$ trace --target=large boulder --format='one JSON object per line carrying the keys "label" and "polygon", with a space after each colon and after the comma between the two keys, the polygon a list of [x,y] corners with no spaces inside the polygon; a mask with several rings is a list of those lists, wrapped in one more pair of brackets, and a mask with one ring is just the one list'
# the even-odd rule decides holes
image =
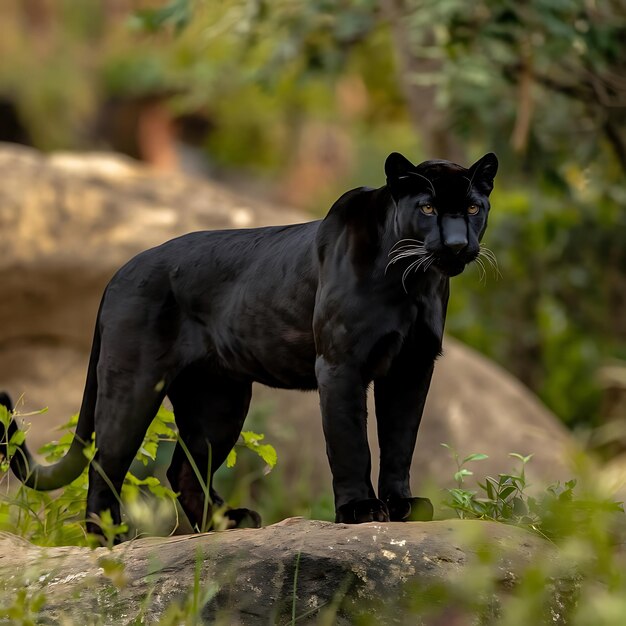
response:
{"label": "large boulder", "polygon": [[[460,521],[347,525],[293,519],[261,529],[237,530],[186,537],[138,539],[110,550],[70,547],[40,548],[8,534],[0,534],[0,603],[7,607],[17,590],[25,589],[30,599],[43,592],[46,601],[36,623],[96,623],[105,624],[155,623],[176,603],[195,612],[195,619],[171,618],[164,623],[210,623],[250,626],[272,623],[337,624],[370,623],[415,624],[420,600],[426,604],[427,625],[472,623],[471,610],[483,603],[494,610],[531,564],[540,559],[549,566],[557,560],[556,548],[538,536],[512,526],[492,522]],[[470,578],[479,570],[481,595],[459,605],[453,601],[455,587],[468,593],[475,585]]]}
{"label": "large boulder", "polygon": [[[497,475],[520,467],[520,463],[509,455],[515,453],[534,456],[526,469],[528,482],[531,488],[540,488],[548,483],[571,478],[570,457],[577,448],[573,439],[556,417],[526,388],[502,368],[454,339],[447,337],[444,344],[444,355],[437,363],[420,430],[411,470],[412,487],[415,494],[434,487],[449,487],[455,485],[454,477],[457,467],[450,450],[440,445],[445,442],[462,457],[477,452],[486,453],[489,458],[466,466],[476,473],[466,479],[471,486],[486,475]],[[282,472],[296,485],[308,484],[312,497],[318,497],[331,485],[331,474],[327,463],[317,393],[281,392],[258,388],[256,398],[267,418],[258,426],[278,448],[280,461],[275,476],[264,477],[265,481],[283,481]],[[369,414],[368,429],[372,449],[374,482],[378,474],[378,451],[373,396],[370,392],[368,399]]]}
{"label": "large boulder", "polygon": [[[304,221],[308,217],[283,208],[277,208],[211,182],[172,175],[157,174],[124,158],[106,154],[55,154],[47,156],[30,149],[6,145],[0,148],[0,233],[0,283],[3,287],[0,302],[0,387],[15,396],[24,395],[23,412],[49,406],[48,414],[28,418],[34,423],[28,439],[34,447],[51,438],[51,429],[64,421],[79,408],[96,313],[103,288],[119,266],[140,251],[181,234],[198,229],[229,228]],[[444,356],[439,360],[419,437],[412,473],[416,491],[430,479],[438,485],[449,484],[456,466],[440,443],[448,443],[461,453],[486,452],[490,457],[478,471],[482,474],[510,470],[509,452],[535,455],[528,471],[531,483],[568,477],[567,456],[572,440],[564,427],[533,395],[502,369],[448,337]],[[330,476],[326,462],[317,394],[259,389],[255,393],[255,406],[265,406],[268,417],[262,426],[278,449],[279,460],[292,484],[304,480],[313,497],[329,490]]]}

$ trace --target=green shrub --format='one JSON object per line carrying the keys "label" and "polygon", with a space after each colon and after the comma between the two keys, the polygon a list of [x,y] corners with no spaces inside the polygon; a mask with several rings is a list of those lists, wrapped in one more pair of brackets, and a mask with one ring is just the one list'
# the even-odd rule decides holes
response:
{"label": "green shrub", "polygon": [[[73,482],[57,492],[40,492],[26,487],[12,477],[9,471],[7,459],[2,459],[0,470],[5,474],[0,480],[0,486],[4,482],[5,495],[0,502],[0,530],[11,532],[40,545],[89,545],[90,541],[85,531],[83,517],[88,485],[88,474],[87,469]],[[153,519],[155,509],[169,508],[175,520],[174,525],[178,525],[177,495],[156,476],[137,477],[142,468],[149,465],[154,468],[159,454],[169,444],[180,441],[174,427],[173,412],[161,407],[146,434],[136,457],[134,466],[125,479],[120,498],[125,511],[141,510],[142,503],[146,503]],[[266,473],[271,470],[277,462],[276,452],[270,444],[262,443],[265,435],[244,431],[238,443],[229,456],[227,464],[231,468],[237,460],[236,448],[247,449],[263,460]],[[68,431],[56,441],[45,445],[39,450],[47,462],[57,461],[66,453],[73,439],[73,430],[79,417],[75,415],[60,428]],[[110,516],[105,513],[99,519],[104,533],[111,543],[116,533],[128,531],[128,525],[114,526]],[[9,455],[14,454],[17,445],[25,440],[25,431],[17,431],[9,442]],[[203,530],[220,525],[223,519],[218,509],[211,519],[206,520]],[[12,415],[0,405],[0,420],[6,427]],[[95,452],[94,441],[85,450],[85,454],[92,460]],[[207,477],[196,468],[201,484],[207,485]],[[134,532],[141,532],[143,528],[136,528]]]}

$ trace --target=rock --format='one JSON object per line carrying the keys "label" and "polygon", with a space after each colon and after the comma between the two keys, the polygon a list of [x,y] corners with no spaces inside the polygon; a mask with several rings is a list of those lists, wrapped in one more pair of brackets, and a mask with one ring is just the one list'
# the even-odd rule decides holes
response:
{"label": "rock", "polygon": [[156,174],[126,158],[105,154],[58,154],[47,157],[32,149],[4,144],[0,151],[0,171],[5,176],[0,191],[0,239],[3,253],[0,257],[0,277],[4,295],[0,303],[0,339],[3,349],[22,345],[30,339],[41,344],[69,344],[84,349],[91,341],[95,316],[104,286],[119,267],[137,253],[179,235],[196,230],[255,226],[275,222],[291,223],[301,220],[301,215],[240,196],[218,185],[180,176]]}
{"label": "rock", "polygon": [[[0,304],[0,387],[15,396],[25,395],[24,412],[49,406],[48,414],[27,418],[34,424],[27,440],[35,448],[54,437],[50,429],[66,421],[80,405],[95,316],[104,286],[117,268],[136,253],[185,232],[201,229],[240,227],[303,221],[308,217],[243,196],[212,182],[155,173],[128,159],[106,154],[59,154],[47,156],[30,149],[6,145],[0,148],[0,246],[0,279],[4,291]],[[514,464],[507,452],[535,453],[528,471],[532,483],[568,478],[567,456],[573,441],[561,423],[510,375],[475,352],[448,338],[444,357],[439,360],[419,437],[411,476],[418,494],[429,481],[438,486],[449,485],[456,466],[440,443],[449,443],[462,455],[481,451],[491,457],[475,467],[477,477],[509,470]],[[330,475],[325,456],[317,394],[260,389],[255,390],[255,406],[265,406],[271,415],[261,426],[278,450],[281,469],[267,479],[286,482],[288,491],[280,496],[286,508],[292,505],[295,489],[305,490],[308,500],[330,493]],[[374,420],[370,420],[372,448],[376,453]]]}
{"label": "rock", "polygon": [[493,576],[495,599],[513,586],[525,568],[540,557],[550,564],[556,557],[556,550],[546,540],[518,528],[497,523],[468,521],[342,525],[295,518],[269,527],[162,539],[137,539],[109,550],[71,547],[39,548],[9,534],[0,534],[0,573],[5,593],[25,587],[29,594],[44,593],[46,601],[40,619],[46,623],[67,620],[85,623],[85,616],[94,616],[104,624],[127,624],[140,617],[143,623],[155,623],[174,601],[183,604],[195,589],[199,612],[205,623],[224,623],[247,626],[291,623],[292,609],[299,623],[320,623],[320,611],[334,612],[332,623],[347,625],[366,613],[372,623],[415,623],[406,608],[413,594],[439,588],[438,603],[442,605],[441,587],[467,583],[469,573],[480,564],[481,577]]}

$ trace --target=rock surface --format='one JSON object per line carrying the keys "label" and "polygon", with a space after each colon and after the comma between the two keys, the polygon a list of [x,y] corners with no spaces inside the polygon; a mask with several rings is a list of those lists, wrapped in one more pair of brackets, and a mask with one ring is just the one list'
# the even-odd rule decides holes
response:
{"label": "rock surface", "polygon": [[[227,228],[304,221],[307,216],[247,198],[214,183],[177,176],[156,174],[126,159],[110,155],[43,155],[33,150],[6,145],[0,148],[0,244],[4,253],[0,257],[0,386],[16,397],[25,394],[24,412],[49,406],[48,414],[27,418],[34,424],[28,438],[34,448],[53,438],[51,428],[65,421],[79,407],[96,312],[104,286],[115,270],[136,253],[178,235],[198,229]],[[509,451],[536,455],[529,467],[529,478],[537,482],[568,478],[567,456],[573,440],[557,419],[505,371],[459,343],[448,338],[444,357],[439,360],[420,433],[412,473],[415,490],[431,479],[439,486],[450,483],[455,466],[441,442],[450,444],[462,454],[485,452],[491,457],[476,470],[478,475],[508,471],[512,466]],[[270,414],[264,427],[268,440],[276,444],[279,457],[293,484],[304,481],[313,496],[330,492],[330,474],[326,463],[317,394],[256,389],[255,403],[266,406]],[[370,422],[373,454],[376,450],[373,418]]]}
{"label": "rock surface", "polygon": [[40,548],[8,534],[0,534],[0,574],[5,590],[26,587],[30,594],[42,590],[47,599],[41,618],[57,623],[68,618],[76,623],[90,623],[86,616],[98,617],[103,624],[127,624],[141,615],[148,624],[161,617],[171,602],[184,603],[196,586],[201,617],[205,622],[247,626],[290,623],[293,609],[299,623],[319,623],[320,611],[333,611],[335,624],[351,624],[358,615],[367,612],[371,623],[411,623],[411,615],[403,615],[401,605],[434,585],[463,584],[471,568],[481,563],[484,577],[486,549],[498,593],[512,587],[521,571],[541,554],[543,558],[557,558],[552,546],[537,536],[514,527],[496,523],[458,520],[426,523],[341,525],[292,518],[270,527],[163,539],[138,539],[108,550],[70,547]]}

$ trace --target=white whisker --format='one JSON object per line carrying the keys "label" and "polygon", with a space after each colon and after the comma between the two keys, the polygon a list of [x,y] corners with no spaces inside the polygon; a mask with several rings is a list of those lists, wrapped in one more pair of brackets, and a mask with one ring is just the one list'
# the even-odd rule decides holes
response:
{"label": "white whisker", "polygon": [[409,238],[405,238],[396,242],[391,248],[387,256],[391,258],[385,268],[385,274],[386,274],[390,266],[402,259],[412,257],[422,257],[427,254],[423,241]]}
{"label": "white whisker", "polygon": [[398,261],[404,258],[415,257],[423,257],[427,252],[420,250],[408,250],[406,251],[398,252],[388,263],[385,269],[385,274],[389,267]]}
{"label": "white whisker", "polygon": [[401,282],[404,290],[408,295],[408,292],[406,288],[405,281],[407,277],[410,272],[414,267],[415,266],[423,261],[423,258],[421,258],[416,261],[415,261],[408,266],[403,273]]}
{"label": "white whisker", "polygon": [[489,259],[492,261],[497,264],[497,260],[494,254],[490,250],[482,249],[481,249],[479,254],[484,257]]}
{"label": "white whisker", "polygon": [[391,251],[388,256],[407,255],[419,255],[427,253],[423,248],[403,248],[397,250]]}
{"label": "white whisker", "polygon": [[488,260],[491,263],[495,270],[499,270],[497,259],[496,260],[493,256],[486,254],[484,254],[480,256],[482,256]]}
{"label": "white whisker", "polygon": [[486,270],[483,263],[484,262],[478,256],[475,260],[477,266],[479,270],[479,281],[484,283],[482,284],[486,284]]}
{"label": "white whisker", "polygon": [[421,258],[418,263],[415,267],[415,272],[427,262],[428,258],[429,257],[425,256]]}
{"label": "white whisker", "polygon": [[479,256],[486,260],[489,264],[493,272],[496,279],[503,277],[500,271],[498,262],[494,252],[485,246],[481,244],[479,254]]}
{"label": "white whisker", "polygon": [[426,272],[436,259],[434,255],[427,250],[423,241],[415,239],[402,239],[395,243],[389,251],[388,256],[391,257],[385,268],[385,275],[391,266],[402,259],[413,258],[402,274],[401,281],[404,291],[408,293],[406,285],[406,281],[411,273],[414,273],[420,270]]}
{"label": "white whisker", "polygon": [[404,249],[400,249],[391,252],[388,256],[395,255],[399,256],[403,255],[407,256],[419,254],[424,254],[426,250],[419,248],[408,248]]}
{"label": "white whisker", "polygon": [[400,247],[392,249],[388,254],[389,257],[393,254],[404,251],[424,251],[426,247],[420,246],[409,245],[405,245]]}
{"label": "white whisker", "polygon": [[402,239],[393,244],[392,249],[396,246],[405,242],[411,242],[412,244],[416,244],[421,246],[425,243],[421,240],[406,238],[407,239]]}
{"label": "white whisker", "polygon": [[427,260],[428,256],[426,255],[422,255],[419,259],[416,265],[417,269],[418,268]]}

